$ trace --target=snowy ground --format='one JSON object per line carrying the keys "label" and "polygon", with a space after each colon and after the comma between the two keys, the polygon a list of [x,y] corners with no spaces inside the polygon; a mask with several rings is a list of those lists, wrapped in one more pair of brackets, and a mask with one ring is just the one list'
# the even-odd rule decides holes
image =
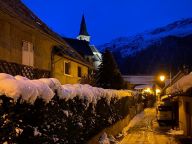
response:
{"label": "snowy ground", "polygon": [[174,140],[173,135],[167,133],[168,128],[160,128],[157,123],[155,119],[155,109],[149,108],[151,109],[145,109],[145,111],[139,114],[133,118],[129,124],[123,131],[125,136],[122,140],[122,141],[117,144],[179,144]]}

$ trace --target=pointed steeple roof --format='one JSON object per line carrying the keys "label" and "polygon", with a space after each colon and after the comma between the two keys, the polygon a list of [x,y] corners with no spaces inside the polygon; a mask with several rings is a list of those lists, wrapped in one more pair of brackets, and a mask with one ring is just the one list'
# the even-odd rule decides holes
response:
{"label": "pointed steeple roof", "polygon": [[82,35],[89,36],[89,35],[87,31],[85,20],[85,18],[83,14],[82,18],[80,30],[79,35]]}

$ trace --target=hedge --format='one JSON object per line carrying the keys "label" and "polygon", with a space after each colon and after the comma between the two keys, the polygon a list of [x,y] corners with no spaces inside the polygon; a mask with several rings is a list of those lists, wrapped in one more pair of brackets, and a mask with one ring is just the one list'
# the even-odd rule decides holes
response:
{"label": "hedge", "polygon": [[4,95],[0,97],[0,144],[5,142],[9,143],[30,144],[54,143],[79,144],[85,143],[93,136],[103,129],[113,124],[123,118],[129,114],[129,107],[136,105],[136,100],[132,97],[123,97],[120,99],[115,98],[115,97],[111,99],[110,104],[105,97],[101,98],[96,104],[89,103],[84,99],[80,99],[77,95],[75,98],[67,100],[58,98],[60,97],[56,95],[49,103],[45,103],[42,99],[37,99],[34,104],[28,103],[20,99],[15,102],[10,98]]}

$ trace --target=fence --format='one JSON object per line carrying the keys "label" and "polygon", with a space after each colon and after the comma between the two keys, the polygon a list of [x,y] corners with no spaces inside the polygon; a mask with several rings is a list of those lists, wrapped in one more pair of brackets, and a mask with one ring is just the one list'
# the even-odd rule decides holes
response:
{"label": "fence", "polygon": [[14,76],[16,75],[20,75],[28,78],[31,79],[47,78],[50,77],[50,71],[46,70],[39,69],[29,66],[19,64],[11,62],[7,62],[7,61],[0,60],[0,73],[6,73]]}

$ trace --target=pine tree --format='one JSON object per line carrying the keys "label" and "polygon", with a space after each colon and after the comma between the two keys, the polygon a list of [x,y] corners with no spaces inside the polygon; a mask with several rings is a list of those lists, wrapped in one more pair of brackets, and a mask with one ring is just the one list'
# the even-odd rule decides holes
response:
{"label": "pine tree", "polygon": [[108,89],[122,89],[124,86],[124,82],[120,72],[115,61],[111,52],[107,49],[106,49],[102,56],[102,63],[100,64],[96,78],[97,79],[96,82],[97,86],[100,87]]}

